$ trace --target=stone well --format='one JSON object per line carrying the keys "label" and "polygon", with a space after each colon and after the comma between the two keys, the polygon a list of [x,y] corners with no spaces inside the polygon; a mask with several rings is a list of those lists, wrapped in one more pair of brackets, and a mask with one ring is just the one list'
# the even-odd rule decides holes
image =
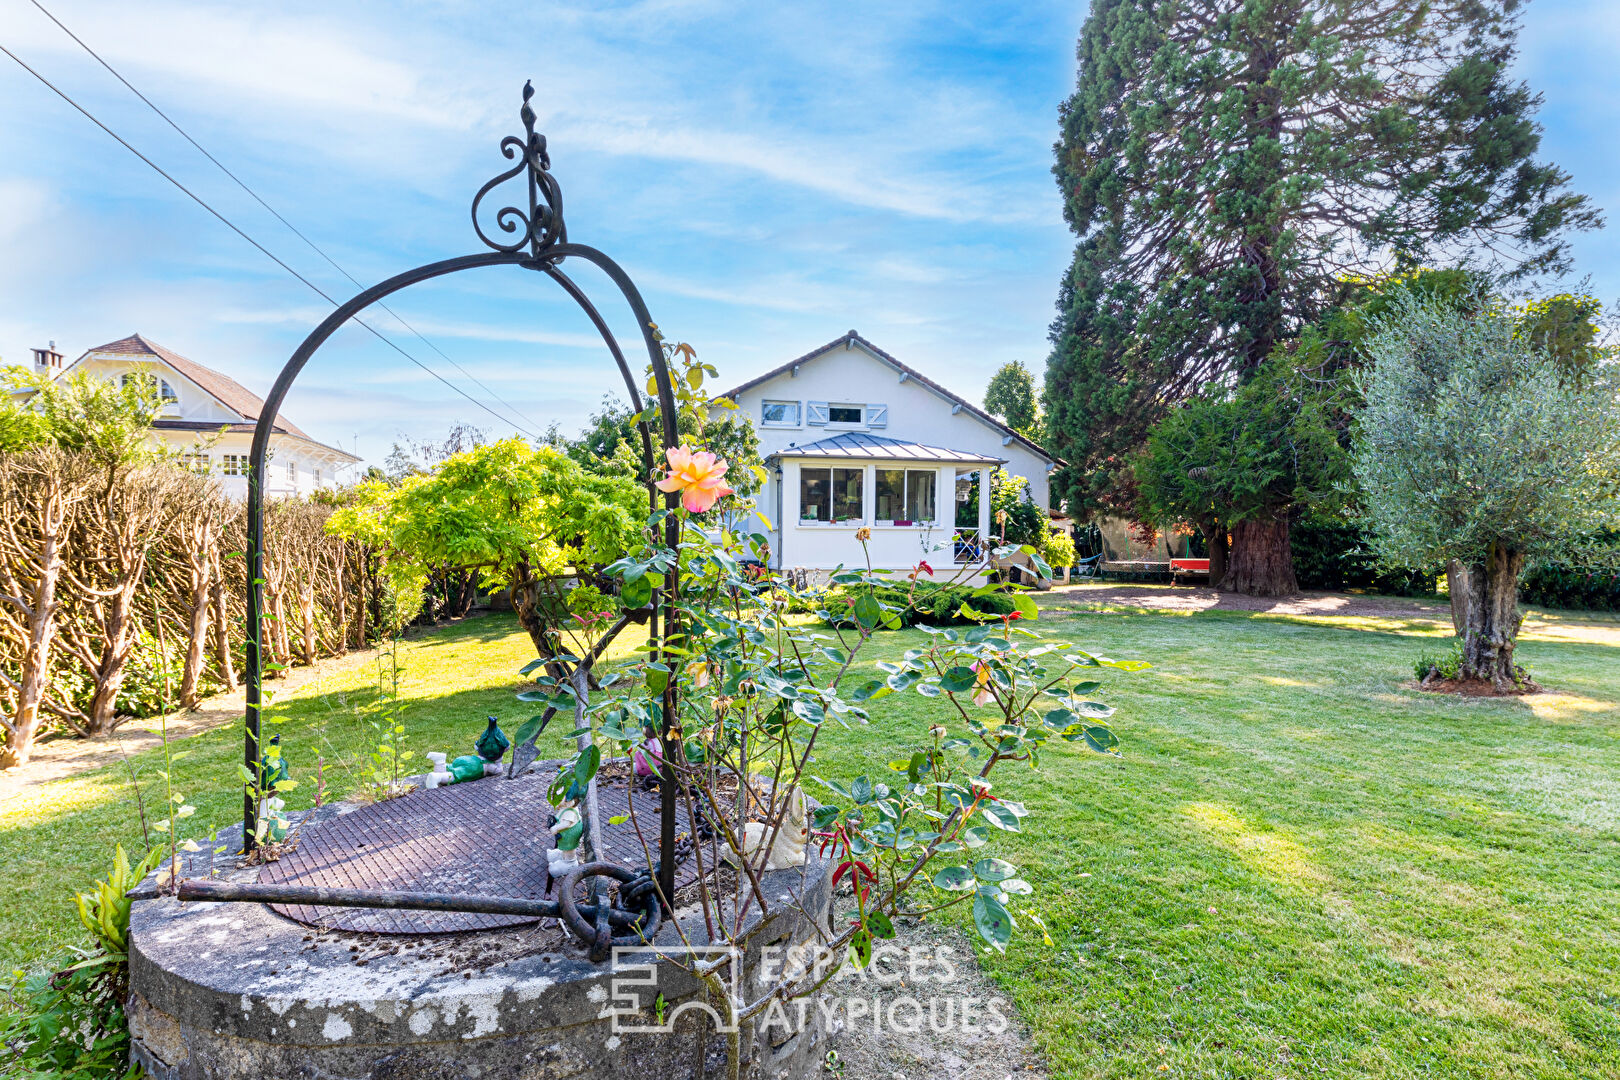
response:
{"label": "stone well", "polygon": [[[649,958],[653,971],[631,975],[587,961],[584,950],[551,919],[529,926],[440,934],[370,934],[323,929],[286,918],[262,904],[189,902],[149,894],[132,908],[130,938],[131,995],[128,1012],[135,1058],[154,1076],[168,1080],[264,1080],[270,1078],[337,1080],[553,1080],[585,1076],[683,1080],[724,1076],[727,1040],[697,1003],[705,999],[696,980],[670,962]],[[755,905],[743,971],[751,984],[761,950],[813,939],[810,917],[828,919],[830,865],[812,853],[805,867],[762,875],[773,906],[762,920]],[[762,1077],[796,1080],[816,1075],[827,1048],[821,1008],[790,1011],[789,1022],[745,1034],[742,1052]],[[186,874],[244,883],[258,880],[259,867],[239,867],[235,856],[195,857]],[[304,824],[306,831],[355,808],[341,804],[316,810]],[[663,950],[683,947],[675,927],[666,921],[655,942]],[[704,921],[695,908],[679,914],[689,939],[702,931]],[[220,837],[229,850],[238,850],[239,835]],[[651,1034],[661,1015],[674,1030]],[[741,995],[753,999],[765,988],[749,984]],[[631,979],[656,978],[656,983],[628,986]]]}

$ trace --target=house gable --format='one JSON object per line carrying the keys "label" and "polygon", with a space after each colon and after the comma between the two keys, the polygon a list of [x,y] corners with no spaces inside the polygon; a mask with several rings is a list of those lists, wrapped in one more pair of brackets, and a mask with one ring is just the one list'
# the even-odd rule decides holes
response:
{"label": "house gable", "polygon": [[[800,402],[798,422],[773,422],[766,411],[757,408],[751,418],[761,429],[799,427],[821,431],[886,429],[893,414],[888,400],[854,401],[863,396],[886,399],[885,382],[845,370],[855,379],[815,380],[828,393],[844,394],[844,398],[808,398],[797,381],[809,366],[821,366],[829,359],[855,354],[869,359],[875,371],[885,371],[894,385],[912,384],[912,388],[922,388],[946,406],[951,416],[965,415],[993,432],[1003,446],[1018,445],[1050,466],[1062,463],[1043,448],[972,404],[865,339],[855,330],[740,385],[722,395],[742,406],[742,398],[781,403]],[[835,406],[862,406],[865,412],[860,422],[837,423],[838,416],[830,412]]]}

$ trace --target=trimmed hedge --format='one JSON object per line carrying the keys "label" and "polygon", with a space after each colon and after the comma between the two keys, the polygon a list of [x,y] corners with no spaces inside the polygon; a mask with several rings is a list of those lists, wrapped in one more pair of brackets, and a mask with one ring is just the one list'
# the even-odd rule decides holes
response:
{"label": "trimmed hedge", "polygon": [[[977,611],[999,615],[1011,613],[1014,609],[1013,599],[1006,593],[994,593],[972,598],[974,587],[917,582],[914,590],[906,586],[893,585],[876,587],[874,596],[887,611],[898,612],[902,629],[921,623],[936,626],[971,623],[957,614],[964,602]],[[854,624],[853,616],[845,615],[854,596],[853,590],[842,588],[830,591],[825,598],[825,608],[834,618],[827,620],[829,625],[846,627]]]}
{"label": "trimmed hedge", "polygon": [[1429,595],[1437,591],[1441,568],[1429,571],[1390,570],[1379,566],[1362,531],[1341,519],[1308,516],[1291,526],[1292,565],[1301,589],[1327,591],[1363,590],[1390,595],[1408,596]]}
{"label": "trimmed hedge", "polygon": [[1620,570],[1612,568],[1591,568],[1551,562],[1538,562],[1530,566],[1522,576],[1519,599],[1524,603],[1553,608],[1610,611],[1620,611]]}

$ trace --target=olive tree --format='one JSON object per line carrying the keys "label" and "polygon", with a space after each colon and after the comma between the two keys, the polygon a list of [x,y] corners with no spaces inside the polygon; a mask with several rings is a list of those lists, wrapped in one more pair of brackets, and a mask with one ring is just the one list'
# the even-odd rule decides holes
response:
{"label": "olive tree", "polygon": [[1454,559],[1466,569],[1461,678],[1487,680],[1501,692],[1517,682],[1513,656],[1518,627],[1517,580],[1527,557],[1615,521],[1620,464],[1620,415],[1614,366],[1599,363],[1580,381],[1561,378],[1557,362],[1521,315],[1490,301],[1459,304],[1407,294],[1396,297],[1389,310],[1372,321],[1365,348],[1370,364],[1355,375],[1364,403],[1354,435],[1353,470],[1361,490],[1361,514],[1380,556],[1391,565],[1417,569]]}

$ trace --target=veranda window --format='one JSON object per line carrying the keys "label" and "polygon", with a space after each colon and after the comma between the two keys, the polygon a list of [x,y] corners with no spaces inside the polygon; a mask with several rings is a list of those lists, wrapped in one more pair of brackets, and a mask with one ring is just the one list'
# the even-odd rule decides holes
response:
{"label": "veranda window", "polygon": [[935,521],[935,497],[936,475],[932,470],[877,469],[876,474],[875,495],[876,502],[874,523],[904,526]]}
{"label": "veranda window", "polygon": [[830,469],[820,469],[802,468],[800,472],[800,516],[802,522],[830,522]]}

